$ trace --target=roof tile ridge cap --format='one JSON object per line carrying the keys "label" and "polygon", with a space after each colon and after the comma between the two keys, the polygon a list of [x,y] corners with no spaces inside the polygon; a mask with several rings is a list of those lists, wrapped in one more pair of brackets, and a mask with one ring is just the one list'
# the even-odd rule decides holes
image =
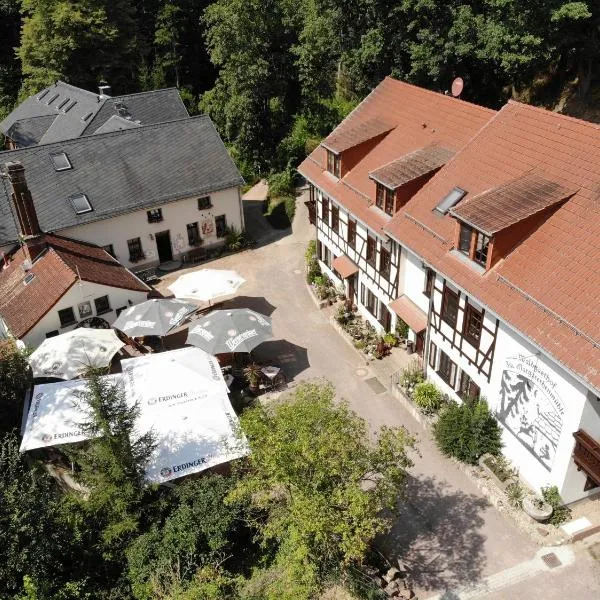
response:
{"label": "roof tile ridge cap", "polygon": [[491,113],[495,113],[500,112],[494,109],[450,95],[413,84],[409,82],[397,79],[387,75],[384,80],[389,80],[396,83],[434,96],[437,98],[445,98],[451,101],[456,101],[462,104],[464,104],[470,107],[474,107]]}
{"label": "roof tile ridge cap", "polygon": [[[96,93],[63,81],[58,79],[53,85],[57,88],[59,84],[73,90],[87,94],[97,99],[100,95]],[[36,95],[38,94],[33,94]]]}
{"label": "roof tile ridge cap", "polygon": [[79,257],[95,263],[118,267],[123,269],[127,268],[115,258],[113,257],[103,248],[94,244],[52,234],[57,240],[64,240],[76,244],[80,244],[87,247],[104,252],[106,256],[99,257],[84,254],[80,252],[66,248],[54,247],[51,240],[47,240],[48,245],[67,265],[71,268],[62,257],[61,252],[68,256]]}
{"label": "roof tile ridge cap", "polygon": [[600,129],[600,123],[597,123],[583,119],[579,119],[579,118],[542,107],[529,104],[512,99],[508,99],[507,104],[515,105],[519,109],[527,111],[529,110],[543,114],[551,118],[557,118],[585,126],[588,126],[596,130]]}

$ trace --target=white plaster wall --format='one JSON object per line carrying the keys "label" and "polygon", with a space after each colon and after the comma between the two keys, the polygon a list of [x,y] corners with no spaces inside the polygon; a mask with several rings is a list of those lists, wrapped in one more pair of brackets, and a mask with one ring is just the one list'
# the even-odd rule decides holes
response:
{"label": "white plaster wall", "polygon": [[[225,214],[227,225],[240,230],[244,227],[241,201],[238,187],[233,187],[210,194],[212,205],[211,209],[199,211],[197,201],[198,196],[168,203],[153,208],[162,208],[163,221],[149,224],[146,209],[78,226],[62,229],[57,232],[61,235],[103,246],[112,244],[117,258],[126,267],[136,269],[158,263],[158,254],[154,234],[169,230],[174,259],[190,249],[186,227],[188,223],[198,222],[204,247],[221,241],[216,235],[215,227],[211,236],[202,235],[201,227],[203,220],[208,219],[214,223],[214,217]],[[127,240],[140,237],[146,260],[136,263],[130,263]]]}
{"label": "white plaster wall", "polygon": [[420,258],[403,247],[402,252],[400,274],[400,287],[399,292],[408,296],[423,312],[427,314],[429,309],[429,299],[423,292],[425,288],[426,273],[424,269],[421,265],[422,262]]}
{"label": "white plaster wall", "polygon": [[34,348],[41,344],[46,338],[46,334],[55,330],[64,333],[75,328],[74,325],[61,329],[58,311],[69,307],[73,308],[77,321],[83,320],[79,317],[78,304],[85,301],[89,301],[92,308],[92,316],[96,316],[94,299],[108,294],[111,311],[99,316],[112,324],[117,316],[115,312],[117,308],[126,307],[130,304],[137,304],[146,300],[148,292],[133,291],[84,281],[79,283],[75,283],[44,317],[22,339],[27,346]]}
{"label": "white plaster wall", "polygon": [[[562,421],[556,452],[548,470],[528,451],[515,434],[503,428],[504,453],[519,467],[522,477],[536,489],[546,485],[557,485],[564,502],[571,502],[583,496],[583,483],[580,478],[566,475],[571,471],[574,442],[573,434],[579,427],[586,403],[587,391],[584,387],[556,363],[537,350],[523,338],[501,323],[499,329],[491,380],[485,391],[492,410],[499,411],[501,403],[501,385],[503,373],[505,369],[521,373],[541,383],[529,395],[532,399],[528,404],[529,416],[536,413],[537,407],[554,406]],[[593,426],[600,437],[600,423],[596,414],[596,420],[592,419]]]}

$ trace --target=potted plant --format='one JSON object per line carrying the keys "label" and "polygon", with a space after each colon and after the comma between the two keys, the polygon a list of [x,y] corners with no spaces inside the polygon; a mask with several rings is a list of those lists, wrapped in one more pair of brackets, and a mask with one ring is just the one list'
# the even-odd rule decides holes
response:
{"label": "potted plant", "polygon": [[259,390],[259,384],[261,375],[260,366],[255,363],[251,363],[245,367],[243,372],[246,379],[249,385],[250,390],[255,393]]}
{"label": "potted plant", "polygon": [[523,510],[533,519],[538,522],[543,522],[548,520],[551,516],[553,511],[553,507],[541,497],[530,495],[523,498],[522,503]]}

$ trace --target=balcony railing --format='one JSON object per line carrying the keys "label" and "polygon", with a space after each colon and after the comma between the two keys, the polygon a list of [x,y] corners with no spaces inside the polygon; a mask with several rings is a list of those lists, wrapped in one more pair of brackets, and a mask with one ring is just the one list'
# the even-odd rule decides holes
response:
{"label": "balcony railing", "polygon": [[584,431],[580,429],[573,434],[576,441],[573,455],[573,459],[578,468],[586,473],[596,484],[600,485],[600,443],[594,439]]}

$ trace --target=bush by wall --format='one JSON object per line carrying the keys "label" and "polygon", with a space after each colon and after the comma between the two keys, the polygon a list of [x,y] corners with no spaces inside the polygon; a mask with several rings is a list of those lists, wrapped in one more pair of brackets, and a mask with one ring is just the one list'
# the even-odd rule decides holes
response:
{"label": "bush by wall", "polygon": [[490,411],[486,401],[482,399],[473,400],[469,399],[460,404],[450,403],[441,412],[438,420],[434,426],[434,435],[439,448],[445,454],[470,464],[476,464],[479,458],[486,453],[498,456],[502,447],[500,426]]}
{"label": "bush by wall", "polygon": [[423,382],[416,384],[412,395],[412,399],[423,413],[429,415],[437,413],[444,404],[444,398],[440,390],[433,383],[427,382]]}
{"label": "bush by wall", "polygon": [[295,215],[296,207],[296,198],[292,196],[284,197],[285,212],[288,218],[290,224],[292,223]]}

